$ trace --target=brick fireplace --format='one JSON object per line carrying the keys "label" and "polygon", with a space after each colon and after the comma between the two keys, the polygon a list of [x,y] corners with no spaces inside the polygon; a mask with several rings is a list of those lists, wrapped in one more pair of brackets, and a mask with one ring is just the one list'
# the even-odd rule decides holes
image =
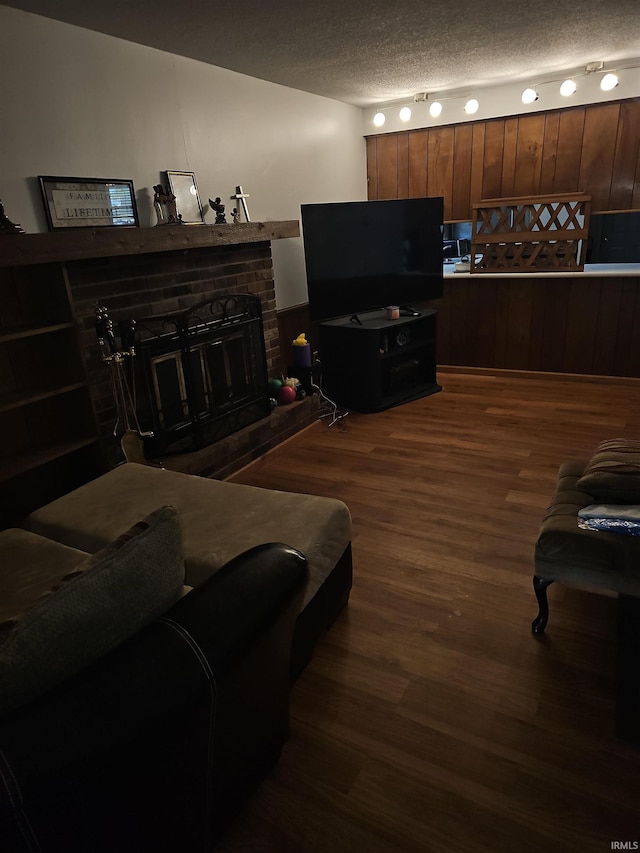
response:
{"label": "brick fireplace", "polygon": [[[107,308],[114,325],[136,319],[184,313],[204,302],[229,294],[244,294],[260,298],[267,376],[278,376],[282,371],[269,234],[262,240],[182,247],[170,251],[164,244],[160,250],[151,247],[152,241],[183,232],[189,240],[194,232],[199,240],[201,236],[200,226],[180,228],[149,229],[149,247],[107,257],[92,257],[67,261],[66,267],[73,308],[78,323],[80,343],[87,370],[90,390],[104,454],[109,466],[122,462],[122,452],[113,432],[117,416],[110,384],[110,367],[102,361],[95,329],[95,308],[98,303]],[[312,421],[315,415],[312,399],[278,409],[262,421],[238,431],[192,454],[162,457],[162,463],[178,470],[223,476],[240,467]],[[242,233],[240,226],[227,225],[224,240]],[[262,224],[246,223],[249,227]]]}

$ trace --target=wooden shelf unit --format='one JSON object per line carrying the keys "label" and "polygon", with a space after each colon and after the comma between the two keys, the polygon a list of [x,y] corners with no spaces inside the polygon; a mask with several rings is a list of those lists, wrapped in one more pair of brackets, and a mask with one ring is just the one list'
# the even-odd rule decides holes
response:
{"label": "wooden shelf unit", "polygon": [[40,335],[47,335],[53,332],[65,329],[73,328],[73,322],[62,323],[44,326],[37,326],[24,328],[10,329],[4,332],[0,333],[0,344],[13,340],[17,340],[21,338],[31,338]]}
{"label": "wooden shelf unit", "polygon": [[8,463],[3,465],[0,481],[2,485],[16,477],[39,468],[74,453],[79,450],[93,446],[96,442],[93,437],[71,441],[59,442],[47,447],[42,447],[37,450],[15,456]]}
{"label": "wooden shelf unit", "polygon": [[87,382],[80,382],[61,386],[45,387],[38,389],[32,389],[27,392],[19,392],[4,394],[0,400],[0,414],[10,410],[26,406],[82,388],[86,387]]}
{"label": "wooden shelf unit", "polygon": [[[59,263],[34,263],[24,267],[4,266],[5,257],[3,252],[0,261],[0,435],[0,526],[4,527],[19,523],[28,512],[47,500],[67,490],[70,482],[77,482],[79,469],[95,475],[99,455],[95,421],[70,301],[64,265]],[[47,477],[42,476],[46,467],[48,471]],[[39,488],[47,480],[44,490]]]}

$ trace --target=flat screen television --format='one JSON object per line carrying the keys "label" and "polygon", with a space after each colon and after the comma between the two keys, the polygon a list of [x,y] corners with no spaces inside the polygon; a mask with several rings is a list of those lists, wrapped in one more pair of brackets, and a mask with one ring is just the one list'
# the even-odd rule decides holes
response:
{"label": "flat screen television", "polygon": [[393,305],[407,308],[443,296],[443,197],[429,197],[394,200],[303,204],[301,208],[309,309],[311,321],[321,321]]}

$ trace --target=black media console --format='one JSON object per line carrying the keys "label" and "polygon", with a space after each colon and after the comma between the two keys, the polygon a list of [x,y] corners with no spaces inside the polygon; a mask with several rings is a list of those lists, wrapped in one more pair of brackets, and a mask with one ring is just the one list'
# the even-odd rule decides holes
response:
{"label": "black media console", "polygon": [[376,412],[441,391],[436,379],[436,327],[437,311],[421,310],[420,315],[389,320],[383,310],[371,311],[324,322],[319,325],[319,346],[322,369],[322,386],[327,396],[344,407],[362,412]]}

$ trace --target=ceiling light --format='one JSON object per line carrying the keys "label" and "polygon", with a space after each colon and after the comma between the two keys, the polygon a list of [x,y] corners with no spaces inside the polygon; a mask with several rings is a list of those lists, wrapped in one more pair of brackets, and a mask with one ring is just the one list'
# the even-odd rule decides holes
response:
{"label": "ceiling light", "polygon": [[376,127],[381,127],[385,124],[386,118],[383,112],[378,112],[374,115],[373,122]]}
{"label": "ceiling light", "polygon": [[439,101],[435,101],[430,104],[429,111],[430,115],[434,118],[440,117],[443,108],[441,103]]}
{"label": "ceiling light", "polygon": [[521,99],[523,104],[531,104],[535,102],[538,98],[538,92],[533,88],[527,88],[522,92]]}
{"label": "ceiling light", "polygon": [[572,95],[576,92],[577,86],[574,80],[568,79],[561,84],[560,89],[560,95],[567,97]]}
{"label": "ceiling light", "polygon": [[401,108],[399,113],[399,117],[403,122],[407,122],[411,118],[412,112],[408,105]]}
{"label": "ceiling light", "polygon": [[465,105],[464,110],[467,114],[474,114],[478,111],[479,107],[479,103],[477,99],[472,98],[467,101]]}
{"label": "ceiling light", "polygon": [[618,76],[614,73],[608,73],[603,76],[600,84],[600,88],[604,91],[609,91],[613,89],[618,85],[619,81]]}

